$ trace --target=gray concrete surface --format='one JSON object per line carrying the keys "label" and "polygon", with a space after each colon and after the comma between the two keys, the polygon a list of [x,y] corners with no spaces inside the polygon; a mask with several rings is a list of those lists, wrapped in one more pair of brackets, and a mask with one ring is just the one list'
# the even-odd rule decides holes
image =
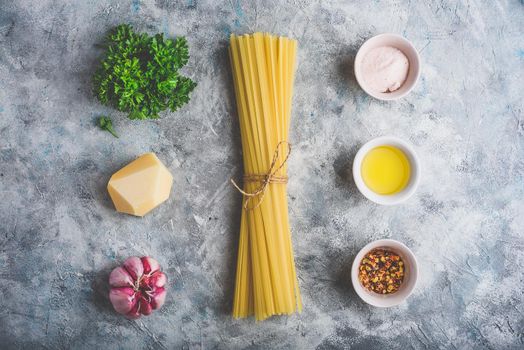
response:
{"label": "gray concrete surface", "polygon": [[[272,1],[124,1],[2,0],[0,10],[0,349],[232,349],[241,348],[264,349],[387,349],[521,349],[524,345],[524,198],[524,99],[524,4],[520,1]],[[234,320],[230,317],[241,198],[228,182],[231,177],[240,177],[241,159],[239,135],[227,53],[228,35],[256,30],[288,35],[299,40],[298,67],[293,105],[289,193],[291,222],[304,309],[302,314],[265,321]],[[134,122],[98,103],[91,92],[91,77],[102,53],[98,45],[107,29],[127,21],[141,31],[187,36],[191,50],[190,64],[183,71],[199,83],[190,103],[177,113],[166,113],[157,121]],[[357,148],[372,137],[388,133],[413,142],[425,166],[419,191],[406,205],[379,207],[359,195],[352,181],[350,165]],[[420,262],[420,282],[409,301],[392,309],[372,308],[358,299],[349,282],[348,273],[354,254],[369,241],[387,237],[398,239],[412,248]],[[416,88],[405,100],[388,103],[371,99],[355,84],[351,62],[360,43],[378,32],[398,32],[412,41],[421,52],[424,70]],[[167,303],[159,313],[131,322],[114,313],[107,299],[107,272],[131,255],[150,255],[160,260],[170,279]],[[172,197],[143,220],[116,213],[104,187],[111,174],[136,156],[154,150],[175,176]],[[121,139],[115,139],[93,125],[96,116],[110,112]]]}

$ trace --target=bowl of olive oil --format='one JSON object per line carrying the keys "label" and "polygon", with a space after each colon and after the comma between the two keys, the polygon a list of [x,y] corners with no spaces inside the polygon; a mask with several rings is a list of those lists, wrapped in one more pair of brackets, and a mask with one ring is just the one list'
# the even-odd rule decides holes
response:
{"label": "bowl of olive oil", "polygon": [[373,202],[384,205],[393,205],[401,203],[411,197],[416,190],[420,179],[420,163],[413,147],[405,141],[396,137],[388,136],[384,136],[370,140],[360,148],[355,157],[353,164],[353,177],[357,187],[364,196]]}

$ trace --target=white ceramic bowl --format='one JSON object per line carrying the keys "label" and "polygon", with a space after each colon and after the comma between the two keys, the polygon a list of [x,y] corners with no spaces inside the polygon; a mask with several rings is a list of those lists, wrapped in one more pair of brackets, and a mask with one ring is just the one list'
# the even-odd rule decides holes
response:
{"label": "white ceramic bowl", "polygon": [[[418,267],[416,258],[410,249],[403,244],[395,240],[387,239],[382,239],[370,243],[363,247],[356,256],[352,264],[351,277],[353,286],[356,292],[362,300],[371,305],[378,307],[390,307],[395,306],[401,303],[411,294],[415,287],[418,277]],[[368,252],[377,248],[383,248],[392,251],[400,256],[404,263],[404,278],[400,288],[397,292],[384,295],[372,292],[364,288],[360,282],[358,277],[360,262]]]}
{"label": "white ceramic bowl", "polygon": [[[384,205],[393,205],[402,203],[412,196],[415,192],[418,186],[420,180],[421,166],[417,155],[413,147],[408,143],[396,137],[390,136],[383,136],[371,140],[362,146],[355,156],[353,164],[353,176],[356,186],[363,195],[370,200],[376,203]],[[410,162],[411,174],[409,182],[403,190],[395,194],[387,195],[378,194],[367,187],[362,177],[361,170],[362,161],[367,153],[374,148],[382,145],[389,145],[398,148],[404,153]]]}
{"label": "white ceramic bowl", "polygon": [[[355,76],[358,83],[367,94],[380,100],[395,100],[403,97],[409,93],[415,85],[420,75],[420,58],[418,53],[414,46],[406,39],[400,35],[385,33],[373,37],[367,40],[360,48],[355,58],[354,67]],[[362,62],[366,55],[370,50],[382,46],[392,46],[402,51],[409,61],[409,67],[407,79],[400,88],[392,92],[385,93],[374,91],[368,87],[362,73]]]}

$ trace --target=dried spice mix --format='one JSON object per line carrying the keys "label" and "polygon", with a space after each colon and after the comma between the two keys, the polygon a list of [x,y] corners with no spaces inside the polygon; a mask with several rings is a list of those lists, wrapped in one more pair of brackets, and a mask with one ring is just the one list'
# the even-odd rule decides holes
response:
{"label": "dried spice mix", "polygon": [[391,294],[398,291],[403,281],[404,275],[404,264],[400,256],[393,252],[383,249],[374,249],[365,255],[360,264],[359,271],[359,280],[364,287],[370,291],[380,294]]}

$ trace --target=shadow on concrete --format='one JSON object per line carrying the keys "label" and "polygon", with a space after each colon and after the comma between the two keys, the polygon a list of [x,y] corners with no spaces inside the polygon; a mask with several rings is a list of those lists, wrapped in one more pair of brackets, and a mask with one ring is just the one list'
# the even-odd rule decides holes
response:
{"label": "shadow on concrete", "polygon": [[345,300],[344,304],[352,304],[356,302],[360,302],[360,300],[354,289],[352,285],[351,278],[351,268],[354,258],[358,252],[356,249],[353,251],[348,251],[347,255],[342,264],[338,264],[333,266],[331,279],[335,281],[333,285],[336,292],[341,295],[341,300]]}
{"label": "shadow on concrete", "polygon": [[95,274],[95,275],[91,282],[92,296],[92,302],[98,311],[106,315],[116,315],[112,305],[109,299],[109,293],[110,289],[109,284],[109,276],[112,270],[119,265],[115,263],[106,266]]}
{"label": "shadow on concrete", "polygon": [[[232,228],[226,236],[227,241],[228,253],[224,262],[223,266],[221,279],[224,283],[223,293],[218,304],[213,306],[217,308],[217,313],[231,315],[233,307],[238,246],[239,240],[240,221],[242,210],[242,197],[239,193],[234,203],[232,210],[233,215],[229,215],[226,227]],[[229,40],[225,40],[220,43],[217,53],[218,61],[216,64],[226,68],[221,70],[219,78],[226,82],[225,85],[229,87],[225,93],[226,97],[228,101],[227,105],[230,106],[229,114],[232,119],[231,128],[232,126],[232,138],[234,153],[231,158],[233,163],[238,165],[233,176],[236,180],[242,177],[243,162],[242,157],[242,148],[239,123],[235,97],[232,73],[230,65],[228,47],[229,49]]]}
{"label": "shadow on concrete", "polygon": [[358,202],[362,200],[363,197],[358,190],[354,181],[352,169],[354,157],[358,151],[359,145],[356,145],[348,149],[341,149],[340,152],[333,162],[333,167],[334,171],[337,176],[335,180],[336,185],[342,189],[347,191],[348,196]]}

